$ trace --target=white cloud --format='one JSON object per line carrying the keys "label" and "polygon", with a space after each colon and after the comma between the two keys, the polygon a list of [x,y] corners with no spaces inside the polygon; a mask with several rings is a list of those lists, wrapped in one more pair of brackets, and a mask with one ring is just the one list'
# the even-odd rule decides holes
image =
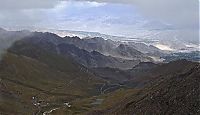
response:
{"label": "white cloud", "polygon": [[[102,2],[121,3],[132,4],[145,14],[145,15],[150,17],[153,18],[159,19],[164,22],[172,24],[177,26],[177,28],[181,28],[183,27],[190,28],[194,28],[194,27],[198,28],[199,14],[199,1],[197,0],[90,0],[93,1]],[[84,0],[80,0],[82,1]]]}
{"label": "white cloud", "polygon": [[[109,4],[128,4],[132,6],[137,9],[137,13],[144,15],[146,19],[158,20],[166,25],[166,24],[175,27],[177,35],[175,36],[181,37],[178,39],[193,39],[197,40],[199,31],[199,0],[0,0],[0,26],[4,25],[11,26],[19,25],[24,26],[48,26],[44,24],[52,25],[58,29],[66,28],[76,30],[94,31],[98,31],[110,34],[121,34],[133,36],[140,36],[148,34],[149,29],[157,29],[163,24],[150,24],[144,25],[143,30],[137,30],[138,24],[142,24],[137,22],[135,26],[131,20],[136,20],[131,17],[125,20],[120,17],[123,12],[119,12],[119,16],[116,19],[113,17],[106,19],[105,15],[100,14],[99,19],[86,15],[82,15],[84,17],[75,17],[67,18],[62,14],[70,13],[74,15],[80,15],[80,12],[76,14],[74,11],[78,9],[82,10],[83,9],[100,7]],[[169,36],[164,33],[168,32],[163,32],[162,36]],[[65,10],[66,7],[72,7],[66,10],[70,11]],[[83,20],[88,17],[92,19]],[[150,32],[151,36],[155,33]],[[47,14],[51,11],[51,15]],[[97,16],[93,12],[94,17]],[[59,20],[55,21],[57,17]],[[136,15],[134,11],[133,15]],[[74,1],[79,1],[75,3]],[[171,37],[167,39],[172,39]]]}
{"label": "white cloud", "polygon": [[[150,17],[153,18],[159,19],[164,22],[172,24],[177,26],[177,28],[184,28],[182,27],[190,28],[194,28],[194,27],[198,28],[199,14],[198,16],[199,10],[199,1],[197,0],[76,0],[79,1],[91,1],[86,3],[91,5],[87,5],[87,6],[96,7],[103,5],[107,2],[116,3],[121,3],[132,4],[145,14],[145,15]],[[17,0],[19,1],[13,0],[1,0],[0,3],[0,14],[2,10],[3,11],[15,10],[9,12],[15,12],[16,10],[37,9],[47,9],[56,7],[61,1],[72,1],[70,0]],[[83,2],[77,2],[78,7],[79,6],[80,8]],[[97,2],[101,2],[101,4],[99,3]]]}
{"label": "white cloud", "polygon": [[0,10],[14,10],[29,9],[43,9],[52,8],[58,3],[59,3],[60,0],[0,0]]}
{"label": "white cloud", "polygon": [[47,10],[54,8],[56,5],[60,3],[60,0],[0,0],[0,26],[7,26],[12,27],[20,25],[22,26],[33,25],[33,26],[37,23],[45,19],[45,15],[44,11]]}

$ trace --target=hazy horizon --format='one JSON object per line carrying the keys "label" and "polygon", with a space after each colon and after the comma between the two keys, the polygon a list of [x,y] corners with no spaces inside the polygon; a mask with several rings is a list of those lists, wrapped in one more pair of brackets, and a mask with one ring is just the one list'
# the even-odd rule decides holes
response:
{"label": "hazy horizon", "polygon": [[196,43],[199,42],[199,0],[193,0],[189,1],[187,0],[177,0],[171,1],[165,0],[161,2],[158,0],[152,0],[151,2],[143,0],[127,0],[123,1],[101,0],[103,1],[98,0],[94,1],[82,0],[77,1],[75,0],[45,0],[41,1],[23,0],[17,2],[17,3],[13,0],[8,0],[6,1],[2,1],[0,11],[0,27],[7,28],[15,28],[22,29],[28,27],[41,28],[63,30],[83,31],[92,32],[97,32],[110,35],[119,36],[138,38],[165,39],[163,40],[179,40],[188,41]]}

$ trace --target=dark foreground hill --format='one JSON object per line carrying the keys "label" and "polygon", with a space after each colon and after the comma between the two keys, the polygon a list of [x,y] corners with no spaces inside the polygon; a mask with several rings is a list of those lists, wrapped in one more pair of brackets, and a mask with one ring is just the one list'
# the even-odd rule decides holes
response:
{"label": "dark foreground hill", "polygon": [[[109,109],[107,109],[103,111],[97,111],[90,114],[97,115],[95,114],[116,115],[132,115],[136,114],[136,115],[140,114],[144,115],[169,115],[173,114],[182,115],[186,115],[190,114],[192,115],[196,114],[200,114],[200,67],[199,63],[195,63],[189,62],[185,60],[179,60],[181,61],[171,62],[173,63],[163,65],[163,68],[158,69],[157,73],[166,71],[170,67],[174,68],[174,72],[169,69],[171,71],[167,71],[168,74],[162,75],[154,79],[152,79],[151,84],[147,85],[147,86],[137,93],[127,97],[119,101],[113,106]],[[187,69],[186,70],[185,64],[189,64]],[[177,65],[182,65],[182,67],[178,67]],[[165,68],[166,70],[161,70]]]}

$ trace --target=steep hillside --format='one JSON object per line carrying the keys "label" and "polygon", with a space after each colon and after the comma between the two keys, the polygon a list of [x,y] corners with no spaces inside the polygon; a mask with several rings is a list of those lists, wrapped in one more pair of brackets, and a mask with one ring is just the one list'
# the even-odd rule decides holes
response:
{"label": "steep hillside", "polygon": [[151,83],[148,81],[152,81],[150,80],[158,78],[161,76],[171,75],[175,74],[179,74],[188,70],[189,69],[191,69],[197,63],[188,61],[186,60],[178,60],[169,63],[163,64],[154,64],[150,62],[145,63],[143,62],[137,65],[133,68],[129,70],[127,70],[129,74],[130,74],[132,79],[130,80],[129,80],[128,84],[133,85],[134,83],[134,86],[141,87],[146,86],[144,85]]}
{"label": "steep hillside", "polygon": [[49,111],[56,108],[63,107],[67,107],[64,103],[70,102],[75,99],[88,97],[93,95],[97,95],[101,93],[100,88],[105,82],[95,76],[86,68],[78,64],[69,58],[54,54],[45,50],[41,49],[37,47],[30,46],[32,49],[27,50],[27,54],[31,55],[23,55],[16,52],[9,51],[3,58],[0,65],[0,82],[1,86],[0,93],[1,94],[0,107],[1,114],[9,114],[21,115],[45,113],[45,111]]}
{"label": "steep hillside", "polygon": [[[177,68],[180,67],[179,69],[174,69],[174,71],[168,71],[166,71],[171,73],[171,74],[160,75],[160,76],[156,78],[151,80],[151,84],[148,85],[143,89],[136,94],[134,94],[119,101],[109,109],[107,109],[103,111],[98,112],[98,111],[93,112],[92,114],[96,115],[100,114],[113,115],[122,115],[143,114],[157,115],[164,114],[181,114],[185,115],[190,114],[199,114],[200,103],[199,99],[200,95],[200,83],[199,85],[200,79],[200,68],[199,63],[196,63],[188,62],[185,60],[180,60],[182,61],[171,62],[173,63],[163,65],[163,68],[159,68],[161,72],[163,72],[167,70],[161,70],[162,69],[171,67],[173,64],[173,68]],[[177,65],[175,64],[181,64],[185,67],[181,67]]]}

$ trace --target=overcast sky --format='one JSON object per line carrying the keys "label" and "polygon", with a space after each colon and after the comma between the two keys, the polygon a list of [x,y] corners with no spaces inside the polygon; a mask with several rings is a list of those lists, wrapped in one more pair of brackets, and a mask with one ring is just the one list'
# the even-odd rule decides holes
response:
{"label": "overcast sky", "polygon": [[165,39],[171,39],[192,40],[198,41],[199,37],[199,0],[95,0],[80,0],[78,1],[72,0],[9,0],[0,0],[0,27],[21,27],[31,26],[41,28],[51,28],[58,29],[90,31],[100,32],[102,33],[114,35],[121,35],[131,37],[150,37],[158,34],[160,35],[156,37],[162,37]]}

